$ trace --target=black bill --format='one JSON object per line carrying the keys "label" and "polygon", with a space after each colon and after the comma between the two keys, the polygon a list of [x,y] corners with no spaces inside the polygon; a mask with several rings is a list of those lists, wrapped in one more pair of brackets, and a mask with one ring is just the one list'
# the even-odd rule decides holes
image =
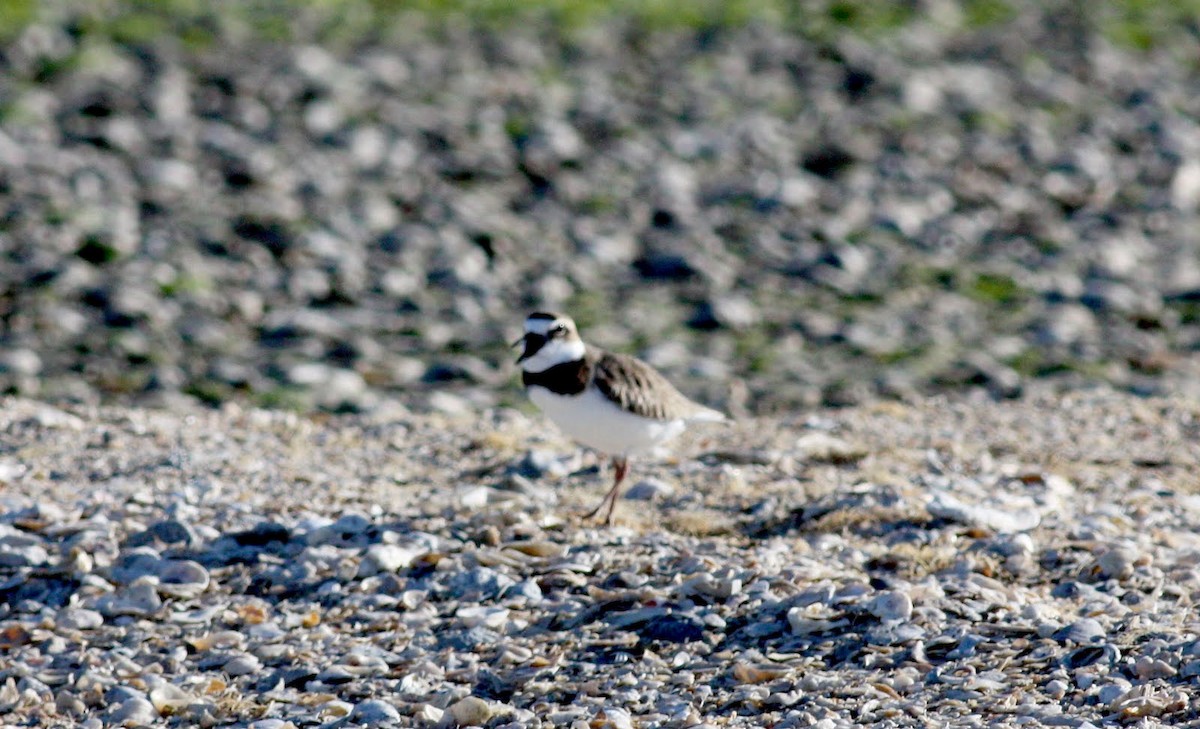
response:
{"label": "black bill", "polygon": [[511,345],[515,347],[520,344],[524,343],[524,348],[521,354],[515,362],[518,364],[533,356],[543,347],[547,340],[544,336],[533,333],[527,333]]}

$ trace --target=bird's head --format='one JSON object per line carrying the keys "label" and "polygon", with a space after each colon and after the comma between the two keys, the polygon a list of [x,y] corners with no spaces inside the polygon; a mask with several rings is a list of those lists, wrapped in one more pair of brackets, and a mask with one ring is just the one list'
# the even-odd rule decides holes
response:
{"label": "bird's head", "polygon": [[512,346],[523,345],[523,351],[516,361],[526,372],[540,372],[553,366],[582,359],[585,353],[585,346],[579,336],[575,324],[569,317],[558,314],[542,312],[535,312],[527,317],[524,325],[525,331],[524,336],[514,342]]}

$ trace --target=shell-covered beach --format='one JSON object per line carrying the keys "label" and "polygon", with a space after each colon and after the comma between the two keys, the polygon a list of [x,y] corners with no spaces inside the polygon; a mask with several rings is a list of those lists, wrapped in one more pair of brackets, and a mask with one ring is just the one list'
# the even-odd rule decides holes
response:
{"label": "shell-covered beach", "polygon": [[609,529],[577,518],[608,486],[594,458],[556,436],[544,423],[513,410],[488,411],[474,420],[435,415],[303,416],[235,407],[180,413],[119,408],[62,410],[22,399],[3,403],[0,638],[5,656],[0,714],[14,726],[717,726],[1187,726],[1196,723],[1195,689],[1200,670],[1200,498],[1195,491],[1197,407],[1098,389],[1066,395],[1043,393],[999,404],[976,396],[884,403],[693,430],[671,455],[634,464],[633,487]]}
{"label": "shell-covered beach", "polygon": [[[724,727],[1200,726],[1200,451],[1200,87],[1192,0],[693,3],[689,13],[562,18],[590,2],[550,2],[527,17],[454,13],[455,4],[351,0],[284,3],[15,0],[0,6],[0,726],[27,727]],[[732,415],[729,424],[699,424],[659,453],[636,459],[610,529],[580,518],[610,485],[608,460],[565,439],[527,403],[509,345],[530,310],[566,312],[589,343],[646,359],[689,397]]]}

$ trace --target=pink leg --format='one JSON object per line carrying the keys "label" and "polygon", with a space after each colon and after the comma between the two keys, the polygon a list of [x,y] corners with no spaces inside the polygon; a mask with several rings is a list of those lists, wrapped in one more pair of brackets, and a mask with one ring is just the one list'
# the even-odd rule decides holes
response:
{"label": "pink leg", "polygon": [[582,517],[585,519],[589,519],[597,514],[607,501],[609,507],[604,522],[605,525],[610,525],[612,514],[615,508],[615,503],[619,493],[620,486],[625,477],[627,470],[627,459],[622,457],[613,457],[612,461],[614,469],[614,484],[601,502],[592,510]]}

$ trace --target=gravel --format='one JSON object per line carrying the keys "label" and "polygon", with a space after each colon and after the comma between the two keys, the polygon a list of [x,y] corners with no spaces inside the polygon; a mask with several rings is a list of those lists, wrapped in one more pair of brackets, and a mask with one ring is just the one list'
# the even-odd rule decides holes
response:
{"label": "gravel", "polygon": [[[1018,2],[1012,21],[976,29],[951,13],[874,39],[751,27],[652,32],[619,22],[567,33],[549,26],[384,28],[348,43],[266,42],[232,32],[201,48],[164,35],[116,43],[52,2],[0,55],[0,392],[0,494],[0,724],[19,726],[787,727],[1196,725],[1200,656],[1200,497],[1196,492],[1200,323],[1200,86],[1190,45],[1123,51],[1084,24],[1065,30],[1048,4]],[[532,308],[559,308],[577,318],[590,342],[643,355],[692,396],[732,413],[733,423],[690,431],[666,460],[639,460],[611,529],[578,518],[607,486],[607,462],[567,442],[523,404],[507,346]]]}
{"label": "gravel", "polygon": [[[1194,480],[1200,408],[1177,399],[1142,398],[1103,387],[1064,395],[1036,384],[1020,398],[996,403],[980,393],[851,407],[693,429],[667,461],[640,460],[636,476],[657,485],[653,501],[621,499],[611,529],[578,518],[607,485],[601,459],[576,449],[541,420],[504,408],[465,417],[402,412],[305,416],[233,406],[178,411],[51,405],[19,398],[0,402],[0,547],[0,713],[6,725],[569,727],[1023,725],[1195,725],[1199,657],[1200,503]],[[818,433],[843,444],[856,458],[813,459],[801,448]],[[547,452],[571,455],[574,469],[529,474],[529,462]]]}
{"label": "gravel", "polygon": [[165,34],[117,44],[59,3],[36,4],[41,15],[0,52],[6,71],[0,78],[0,391],[58,401],[174,405],[187,398],[309,410],[364,411],[396,404],[456,414],[515,402],[507,344],[529,309],[566,309],[596,343],[648,356],[690,394],[739,413],[765,414],[981,385],[997,397],[1017,397],[1031,379],[1051,376],[1075,385],[1100,380],[1139,394],[1196,394],[1200,286],[1200,90],[1189,37],[1142,52],[1116,48],[1089,24],[1064,26],[1052,3],[1015,2],[1013,20],[973,29],[950,5],[872,42],[845,34],[800,34],[765,26],[652,33],[618,22],[568,34],[544,22],[500,30],[471,26],[388,28],[342,44],[266,42],[215,27],[212,45],[196,47]]}

